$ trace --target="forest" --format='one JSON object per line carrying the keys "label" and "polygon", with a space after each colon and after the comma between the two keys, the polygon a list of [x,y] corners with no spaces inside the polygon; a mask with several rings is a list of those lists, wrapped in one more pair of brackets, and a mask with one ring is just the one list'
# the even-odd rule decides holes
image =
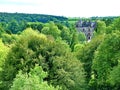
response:
{"label": "forest", "polygon": [[[0,13],[0,90],[120,90],[120,17],[113,17],[102,17],[80,18],[69,18],[61,16],[46,15],[38,14],[11,13]],[[88,42],[84,33],[77,31],[76,24],[79,20],[88,21],[94,21],[96,24],[95,30],[94,28],[92,39]]]}

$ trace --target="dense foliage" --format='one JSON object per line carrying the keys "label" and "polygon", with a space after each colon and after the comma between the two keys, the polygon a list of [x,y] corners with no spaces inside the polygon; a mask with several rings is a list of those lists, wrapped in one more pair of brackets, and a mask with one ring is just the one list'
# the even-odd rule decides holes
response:
{"label": "dense foliage", "polygon": [[37,14],[31,14],[17,13],[2,13],[1,11],[0,16],[0,22],[8,22],[13,20],[13,19],[19,22],[21,21],[34,22],[41,22],[45,23],[49,21],[64,21],[68,19],[66,17],[58,16],[49,15]]}
{"label": "dense foliage", "polygon": [[[68,22],[68,18],[60,16],[47,15],[39,14],[31,14],[17,13],[4,13],[0,12],[0,20],[1,24],[0,26],[2,26],[6,32],[11,33],[15,33],[13,34],[19,33],[25,29],[26,29],[26,28],[28,25],[29,27],[28,22],[39,22],[46,23],[52,21],[58,23],[60,23],[64,25],[69,26]],[[39,24],[37,28],[40,28]]]}
{"label": "dense foliage", "polygon": [[[8,13],[0,13],[0,90],[119,90],[120,88],[120,18],[116,17],[93,17],[89,19],[83,18],[81,20],[94,20],[97,24],[92,37],[91,41],[86,41],[86,37],[84,33],[78,32],[75,27],[76,22],[81,18],[70,18],[68,19],[64,17],[54,16],[48,15],[30,14]],[[9,18],[12,16],[14,18]]]}
{"label": "dense foliage", "polygon": [[54,41],[48,38],[44,35],[43,34],[39,34],[39,32],[36,32],[31,29],[27,29],[22,33],[20,34],[18,39],[14,45],[12,45],[12,46],[5,61],[5,65],[3,65],[3,71],[1,72],[2,86],[5,86],[0,88],[4,88],[8,89],[12,84],[13,80],[18,72],[20,70],[21,70],[25,73],[29,73],[31,68],[34,68],[36,63],[37,64],[41,66],[42,66],[43,70],[47,72],[48,72],[48,76],[44,79],[46,80],[51,84],[55,86],[59,85],[65,90],[74,90],[72,89],[78,90],[84,86],[85,85],[84,74],[83,70],[82,65],[77,59],[71,52],[69,47],[65,42],[61,41]]}
{"label": "dense foliage", "polygon": [[54,86],[48,85],[49,84],[45,81],[42,80],[47,76],[47,73],[42,70],[42,67],[35,65],[35,68],[31,69],[29,73],[27,73],[23,74],[22,71],[19,71],[19,72],[13,82],[13,84],[10,89],[11,90],[58,90],[58,88],[60,89],[59,90],[61,89],[59,87],[56,88],[52,87]]}

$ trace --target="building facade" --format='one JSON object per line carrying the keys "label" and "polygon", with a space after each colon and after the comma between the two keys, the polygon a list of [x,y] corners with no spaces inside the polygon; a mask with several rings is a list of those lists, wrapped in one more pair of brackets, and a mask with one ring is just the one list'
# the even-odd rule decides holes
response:
{"label": "building facade", "polygon": [[91,40],[91,39],[93,35],[94,30],[96,27],[96,22],[86,21],[79,20],[76,24],[77,31],[79,32],[83,32],[85,34],[87,41]]}

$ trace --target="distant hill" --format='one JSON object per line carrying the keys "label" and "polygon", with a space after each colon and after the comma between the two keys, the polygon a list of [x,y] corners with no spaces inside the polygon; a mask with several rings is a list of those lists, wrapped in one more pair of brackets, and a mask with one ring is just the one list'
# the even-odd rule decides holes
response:
{"label": "distant hill", "polygon": [[60,21],[64,21],[68,20],[68,18],[61,16],[46,15],[42,14],[32,14],[18,13],[12,13],[0,12],[0,22],[6,22],[6,23],[11,21],[14,20],[19,21],[17,22],[21,21],[32,22],[40,22],[45,23],[51,21],[57,22]]}

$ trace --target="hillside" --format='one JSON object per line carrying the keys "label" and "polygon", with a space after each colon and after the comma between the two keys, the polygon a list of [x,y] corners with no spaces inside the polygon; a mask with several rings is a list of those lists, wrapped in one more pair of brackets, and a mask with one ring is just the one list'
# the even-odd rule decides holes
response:
{"label": "hillside", "polygon": [[[119,90],[120,88],[120,17],[99,17],[95,19],[91,18],[69,18],[58,16],[47,15],[33,14],[9,13],[0,13],[0,90]],[[88,35],[92,29],[92,37],[90,37],[89,43],[86,35]]]}
{"label": "hillside", "polygon": [[60,16],[47,15],[41,14],[32,14],[18,13],[10,13],[0,12],[0,22],[6,22],[6,23],[11,21],[14,20],[19,21],[17,22],[21,21],[32,22],[41,22],[45,23],[51,21],[57,22],[58,21],[65,21],[68,19],[66,17]]}

